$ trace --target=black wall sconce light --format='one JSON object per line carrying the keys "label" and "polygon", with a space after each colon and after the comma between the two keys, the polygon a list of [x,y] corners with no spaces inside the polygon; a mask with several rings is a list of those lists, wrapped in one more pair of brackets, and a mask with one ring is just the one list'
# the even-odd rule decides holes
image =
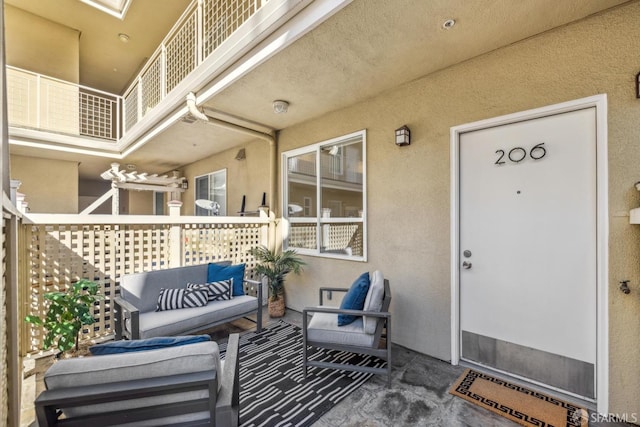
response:
{"label": "black wall sconce light", "polygon": [[640,99],[640,71],[636,76],[635,82],[636,92],[636,98]]}
{"label": "black wall sconce light", "polygon": [[236,160],[242,160],[246,159],[246,152],[244,148],[241,148],[237,153],[235,157]]}
{"label": "black wall sconce light", "polygon": [[405,125],[395,130],[395,144],[399,146],[403,146],[410,145],[410,129]]}

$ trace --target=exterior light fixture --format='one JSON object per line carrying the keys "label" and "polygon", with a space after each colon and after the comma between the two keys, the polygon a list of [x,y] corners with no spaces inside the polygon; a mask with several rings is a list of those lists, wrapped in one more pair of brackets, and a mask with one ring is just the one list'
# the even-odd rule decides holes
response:
{"label": "exterior light fixture", "polygon": [[410,129],[405,125],[395,130],[395,144],[399,146],[403,146],[410,145]]}
{"label": "exterior light fixture", "polygon": [[118,35],[118,39],[122,42],[124,43],[128,43],[130,39],[130,38],[127,34],[123,33],[119,33]]}
{"label": "exterior light fixture", "polygon": [[242,160],[246,159],[246,153],[245,148],[241,148],[237,153],[235,157],[236,160]]}
{"label": "exterior light fixture", "polygon": [[636,85],[636,98],[640,99],[640,71],[636,76],[635,87]]}
{"label": "exterior light fixture", "polygon": [[442,28],[447,30],[453,28],[455,24],[456,23],[454,19],[448,19],[443,23]]}
{"label": "exterior light fixture", "polygon": [[273,102],[273,108],[275,113],[278,114],[282,114],[287,112],[288,110],[289,103],[287,101],[281,100],[276,100],[274,101]]}

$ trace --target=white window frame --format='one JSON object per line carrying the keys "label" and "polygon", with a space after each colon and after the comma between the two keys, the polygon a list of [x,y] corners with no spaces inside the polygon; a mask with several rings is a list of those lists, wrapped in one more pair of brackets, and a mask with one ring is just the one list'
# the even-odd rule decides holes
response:
{"label": "white window frame", "polygon": [[228,180],[227,172],[227,168],[200,175],[194,177],[194,211],[193,211],[196,216],[198,211],[195,202],[198,198],[197,191],[198,187],[197,186],[198,179],[204,177],[209,177],[209,182],[211,182],[211,178],[213,175],[223,173],[225,180],[224,205],[222,206],[220,211],[219,216],[227,216],[228,204],[228,199],[226,190],[227,186],[227,178]]}
{"label": "white window frame", "polygon": [[[299,254],[326,258],[333,258],[356,261],[366,262],[368,254],[367,241],[367,190],[366,145],[366,130],[362,130],[288,151],[282,152],[282,200],[283,224],[283,248],[288,250],[289,225],[297,223],[306,224],[316,222],[317,245],[315,249],[293,247]],[[320,161],[322,148],[340,143],[358,137],[362,139],[362,197],[363,211],[360,217],[339,218],[333,217],[323,218],[321,214],[321,198],[322,190],[321,181],[322,177]],[[289,158],[316,152],[316,217],[289,217],[287,206],[289,198],[288,189],[288,182]],[[323,225],[327,224],[348,223],[356,223],[361,221],[363,229],[363,256],[322,252],[320,247],[322,240]]]}

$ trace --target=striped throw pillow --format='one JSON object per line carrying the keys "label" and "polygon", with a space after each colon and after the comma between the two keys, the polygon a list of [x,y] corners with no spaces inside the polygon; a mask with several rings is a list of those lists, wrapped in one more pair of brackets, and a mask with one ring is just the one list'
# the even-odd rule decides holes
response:
{"label": "striped throw pillow", "polygon": [[232,297],[233,282],[233,278],[229,278],[231,279],[220,281],[207,283],[205,284],[187,283],[187,289],[203,289],[207,291],[209,301],[226,300],[230,300]]}
{"label": "striped throw pillow", "polygon": [[162,288],[159,295],[157,305],[156,311],[162,311],[176,309],[200,307],[207,305],[208,301],[208,291],[201,289],[186,289]]}

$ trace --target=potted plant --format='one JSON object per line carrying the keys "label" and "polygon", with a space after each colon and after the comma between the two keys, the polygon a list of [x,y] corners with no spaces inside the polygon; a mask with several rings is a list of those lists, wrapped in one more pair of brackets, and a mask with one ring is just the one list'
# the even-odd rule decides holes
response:
{"label": "potted plant", "polygon": [[268,312],[271,317],[280,317],[284,316],[285,309],[284,290],[284,280],[286,275],[291,272],[298,274],[302,271],[302,267],[306,263],[300,258],[299,258],[294,250],[288,250],[278,253],[261,245],[253,248],[248,251],[259,263],[254,270],[261,276],[266,276],[268,280],[269,292],[269,299]]}
{"label": "potted plant", "polygon": [[44,319],[36,315],[27,315],[24,321],[45,327],[46,333],[43,344],[45,351],[54,345],[63,353],[75,347],[76,353],[79,349],[78,344],[79,334],[83,325],[90,325],[96,322],[91,312],[94,303],[105,297],[99,294],[99,285],[86,279],[81,279],[65,291],[50,292],[45,294],[44,298],[49,301],[48,310]]}

